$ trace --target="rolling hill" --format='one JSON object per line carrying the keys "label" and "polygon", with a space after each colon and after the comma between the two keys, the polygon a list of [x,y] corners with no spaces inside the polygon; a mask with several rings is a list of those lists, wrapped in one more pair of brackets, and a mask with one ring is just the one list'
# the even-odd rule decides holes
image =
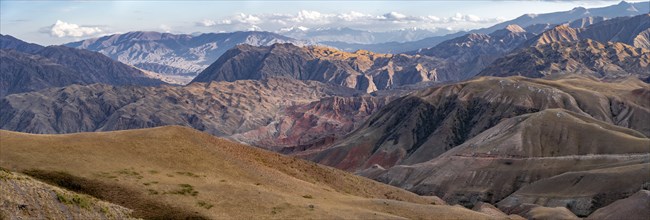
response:
{"label": "rolling hill", "polygon": [[175,126],[146,129],[110,132],[68,134],[64,135],[39,135],[0,131],[2,138],[0,165],[7,169],[24,172],[35,178],[64,187],[133,209],[133,217],[152,218],[269,218],[277,219],[296,218],[364,218],[383,219],[426,218],[432,216],[453,219],[489,219],[494,217],[460,207],[437,205],[434,199],[424,197],[331,168],[230,142],[187,128]]}

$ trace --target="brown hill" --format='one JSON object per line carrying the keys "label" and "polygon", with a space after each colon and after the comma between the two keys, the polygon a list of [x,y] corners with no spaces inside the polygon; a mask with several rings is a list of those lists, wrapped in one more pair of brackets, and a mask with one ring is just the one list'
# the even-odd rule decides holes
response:
{"label": "brown hill", "polygon": [[564,173],[550,178],[540,180],[523,187],[498,203],[499,208],[507,209],[522,203],[534,203],[539,205],[555,207],[565,207],[579,216],[587,216],[595,210],[601,208],[604,204],[608,204],[633,194],[639,190],[645,183],[650,182],[650,177],[646,174],[650,173],[650,163],[622,166],[617,167]]}
{"label": "brown hill", "polygon": [[496,125],[504,119],[551,108],[562,108],[612,124],[630,128],[650,137],[650,112],[649,85],[635,79],[612,82],[606,82],[584,77],[571,76],[554,80],[532,79],[520,77],[498,78],[481,78],[460,83],[445,85],[423,90],[395,100],[374,114],[359,128],[329,148],[303,152],[302,156],[314,161],[350,171],[359,171],[377,164],[385,168],[400,164],[413,164],[428,161],[461,144],[482,132]]}
{"label": "brown hill", "polygon": [[613,220],[619,219],[640,220],[647,219],[648,216],[650,216],[650,191],[646,190],[642,190],[638,192],[627,198],[619,200],[607,206],[597,210],[586,219]]}
{"label": "brown hill", "polygon": [[422,195],[436,195],[453,204],[458,203],[469,206],[479,201],[491,203],[499,201],[499,208],[510,209],[524,203],[534,203],[539,205],[567,207],[577,215],[586,216],[593,211],[614,201],[625,197],[639,190],[645,182],[650,182],[650,176],[642,175],[650,170],[650,139],[635,131],[607,124],[587,116],[565,110],[551,109],[507,119],[464,143],[432,160],[420,164],[395,166],[379,174],[375,173],[375,179],[404,188]]}
{"label": "brown hill", "polygon": [[591,39],[587,39],[576,42],[554,42],[533,47],[524,48],[496,60],[492,64],[481,71],[478,75],[483,76],[513,76],[518,75],[536,78],[547,76],[577,73],[602,78],[613,78],[629,76],[630,75],[642,78],[646,78],[650,76],[650,50],[643,48],[636,48],[626,44],[620,43],[600,43]]}
{"label": "brown hill", "polygon": [[56,135],[39,135],[2,131],[0,166],[13,170],[23,171],[35,177],[133,209],[135,217],[154,218],[265,218],[352,218],[379,219],[428,218],[432,216],[449,219],[485,219],[494,217],[459,207],[430,204],[433,200],[341,171],[331,168],[230,142],[184,127],[173,126],[126,131]]}

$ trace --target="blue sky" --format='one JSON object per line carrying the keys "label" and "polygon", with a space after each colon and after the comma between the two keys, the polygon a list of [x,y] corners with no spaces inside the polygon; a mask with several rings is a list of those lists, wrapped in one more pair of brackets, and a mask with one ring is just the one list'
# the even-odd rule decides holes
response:
{"label": "blue sky", "polygon": [[484,1],[247,1],[63,1],[12,1],[0,0],[0,33],[9,34],[24,40],[44,45],[59,44],[77,40],[109,34],[140,30],[144,30],[177,33],[212,32],[225,32],[241,30],[252,30],[275,31],[292,27],[313,28],[349,27],[374,31],[384,31],[405,28],[414,28],[464,30],[485,27],[529,13],[544,13],[571,9],[578,6],[588,7],[599,7],[616,4],[617,1]]}

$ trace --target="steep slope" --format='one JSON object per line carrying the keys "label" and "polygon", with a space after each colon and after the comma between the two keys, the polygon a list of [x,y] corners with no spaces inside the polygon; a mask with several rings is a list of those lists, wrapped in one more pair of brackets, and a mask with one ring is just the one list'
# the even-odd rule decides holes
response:
{"label": "steep slope", "polygon": [[164,86],[160,87],[140,87],[124,86],[120,87],[98,84],[85,86],[75,85],[62,88],[55,88],[29,93],[10,95],[1,100],[0,113],[0,128],[4,129],[34,133],[65,133],[87,131],[104,131],[152,127],[164,125],[186,125],[215,135],[224,136],[254,129],[274,121],[277,113],[285,107],[314,102],[325,96],[349,96],[355,94],[354,90],[326,85],[317,82],[282,79],[273,79],[261,81],[248,81],[226,82],[198,83],[183,87]]}
{"label": "steep slope", "polygon": [[607,123],[635,129],[646,136],[650,136],[650,126],[646,122],[650,120],[650,102],[648,96],[650,89],[647,84],[635,79],[607,83],[584,77],[572,76],[554,80],[532,79],[520,77],[498,78],[479,78],[474,80],[426,89],[395,100],[376,112],[359,128],[329,148],[303,152],[302,156],[316,162],[351,171],[363,170],[377,164],[385,168],[400,164],[413,164],[427,161],[437,157],[447,151],[497,124],[503,119],[551,108],[561,108],[587,115]]}
{"label": "steep slope", "polygon": [[42,47],[24,42],[9,36],[2,36],[0,42],[8,49],[0,49],[1,62],[0,73],[0,97],[10,94],[37,90],[52,87],[57,87],[76,84],[104,83],[114,85],[141,85],[150,86],[163,84],[161,80],[151,79],[137,69],[115,61],[98,53],[89,51],[57,46]]}
{"label": "steep slope", "polygon": [[0,169],[0,202],[2,209],[0,209],[0,217],[4,219],[46,219],[48,218],[69,219],[136,219],[131,216],[132,210],[87,196],[49,185],[25,175],[6,171]]}
{"label": "steep slope", "polygon": [[559,75],[571,73],[576,73],[593,76],[601,78],[617,78],[631,75],[641,78],[647,78],[650,74],[650,69],[648,65],[650,62],[650,50],[643,48],[637,48],[621,43],[600,43],[591,39],[587,39],[576,42],[557,42],[521,49],[498,59],[479,73],[480,76],[509,76],[518,75],[537,78],[546,76]]}
{"label": "steep slope", "polygon": [[65,46],[99,52],[115,60],[129,64],[149,71],[166,75],[184,75],[188,81],[229,49],[240,44],[247,44],[257,46],[265,46],[277,43],[284,43],[305,44],[303,42],[276,34],[265,32],[208,33],[195,36],[189,35],[152,32],[130,32],[123,34],[118,34],[80,41],[66,44]]}
{"label": "steep slope", "polygon": [[613,42],[619,42],[640,48],[650,49],[650,38],[647,37],[650,32],[650,14],[644,14],[632,17],[621,17],[599,22],[596,24],[580,28],[574,28],[569,24],[559,25],[551,29],[546,31],[522,44],[522,47],[535,46],[557,42],[575,42],[584,39],[591,39],[602,43]]}
{"label": "steep slope", "polygon": [[232,81],[244,79],[250,79],[254,80],[279,77],[284,77],[302,80],[312,80],[339,85],[346,87],[368,92],[426,81],[442,81],[449,80],[447,75],[439,73],[435,67],[438,61],[430,57],[422,56],[379,54],[363,51],[359,51],[352,53],[344,52],[329,48],[316,46],[300,47],[289,44],[275,44],[268,47],[255,47],[247,45],[240,45],[227,52],[195,78],[192,82],[227,81]]}
{"label": "steep slope", "polygon": [[365,218],[382,219],[425,218],[430,216],[464,219],[486,219],[492,216],[457,207],[430,204],[431,200],[402,190],[331,168],[230,142],[187,128],[172,126],[128,131],[61,135],[38,135],[0,131],[3,140],[1,145],[0,166],[15,170],[26,170],[32,176],[54,183],[65,183],[70,188],[134,209],[133,217],[154,218],[271,218],[275,219],[300,218]]}
{"label": "steep slope", "polygon": [[540,205],[566,207],[579,216],[585,216],[597,209],[640,190],[645,182],[650,182],[650,176],[645,175],[650,169],[650,139],[636,131],[608,124],[579,113],[558,109],[551,109],[507,119],[460,145],[432,160],[420,164],[395,166],[376,176],[375,179],[424,195],[436,195],[451,203],[459,203],[470,206],[479,201],[491,203],[499,201],[499,208],[515,207],[523,203],[536,203]]}

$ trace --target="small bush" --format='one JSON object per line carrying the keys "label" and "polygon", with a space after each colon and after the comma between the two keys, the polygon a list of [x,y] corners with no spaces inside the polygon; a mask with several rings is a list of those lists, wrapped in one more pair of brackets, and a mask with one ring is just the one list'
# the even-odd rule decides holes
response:
{"label": "small bush", "polygon": [[179,184],[180,188],[180,189],[172,191],[167,192],[171,194],[187,195],[196,196],[198,195],[198,191],[197,191],[192,188],[194,187],[189,184]]}
{"label": "small bush", "polygon": [[312,195],[304,195],[301,197],[309,199],[313,199]]}
{"label": "small bush", "polygon": [[191,172],[176,172],[176,174],[187,176],[197,178],[202,176],[195,174]]}
{"label": "small bush", "polygon": [[204,209],[209,209],[213,207],[213,205],[204,201],[198,201],[197,204],[201,207],[206,208]]}
{"label": "small bush", "polygon": [[66,195],[62,193],[56,192],[57,200],[65,204],[74,205],[78,206],[85,209],[89,209],[91,205],[90,199],[89,198],[85,196],[81,196],[76,194],[71,197],[67,196]]}
{"label": "small bush", "polygon": [[159,192],[155,190],[151,189],[148,189],[149,195],[155,195],[159,194]]}

